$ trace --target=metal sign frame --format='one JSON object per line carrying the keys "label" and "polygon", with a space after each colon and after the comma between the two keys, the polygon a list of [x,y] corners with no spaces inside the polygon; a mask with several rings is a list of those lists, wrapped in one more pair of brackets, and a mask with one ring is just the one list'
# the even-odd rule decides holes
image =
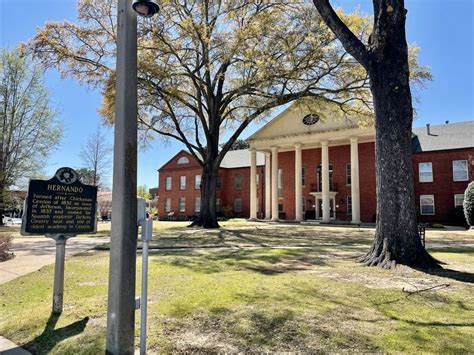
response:
{"label": "metal sign frame", "polygon": [[[78,234],[87,234],[96,233],[97,229],[97,187],[83,184],[80,180],[79,176],[74,169],[68,167],[64,167],[57,170],[54,176],[48,180],[30,180],[27,196],[24,203],[21,230],[21,235],[44,235],[48,238],[54,239],[56,244],[56,250],[54,280],[52,310],[53,315],[62,313],[63,307],[64,279],[66,243],[68,239],[74,237]],[[32,203],[35,190],[31,188],[36,185],[49,184],[53,187],[53,191],[58,187],[68,190],[73,188],[78,190],[81,189],[81,193],[88,188],[87,197],[92,200],[92,207],[91,216],[88,225],[93,227],[86,230],[80,230],[68,228],[61,230],[57,228],[50,230],[47,227],[41,230],[32,231],[30,219],[33,213],[28,209]],[[41,196],[51,196],[51,202],[53,202],[53,197],[64,195],[60,200],[67,201],[65,196],[69,195],[74,197],[75,191],[69,192],[67,190],[65,194],[55,193],[46,194]],[[52,212],[54,208],[50,209],[47,226],[51,225],[50,222],[54,215]],[[67,211],[67,202],[61,212]]]}
{"label": "metal sign frame", "polygon": [[[86,185],[81,182],[77,173],[73,168],[63,167],[56,171],[55,175],[50,180],[30,180],[27,196],[25,200],[23,216],[22,215],[21,235],[66,235],[89,234],[97,233],[97,186]],[[32,230],[31,223],[28,219],[32,214],[31,208],[34,192],[32,188],[44,184],[49,184],[60,187],[76,189],[81,189],[81,193],[69,192],[64,193],[52,191],[48,196],[56,197],[57,196],[80,196],[86,190],[88,196],[92,201],[91,220],[89,224],[92,228],[80,230],[70,228],[58,229],[49,229],[46,227],[43,229]]]}

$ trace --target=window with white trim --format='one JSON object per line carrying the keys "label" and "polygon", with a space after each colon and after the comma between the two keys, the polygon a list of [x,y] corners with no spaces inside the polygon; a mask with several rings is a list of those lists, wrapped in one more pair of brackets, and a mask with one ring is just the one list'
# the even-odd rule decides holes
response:
{"label": "window with white trim", "polygon": [[216,200],[216,212],[220,212],[221,208],[221,200],[222,199],[218,198]]}
{"label": "window with white trim", "polygon": [[200,212],[201,204],[201,197],[196,197],[195,200],[194,208],[194,212]]}
{"label": "window with white trim", "polygon": [[242,203],[241,198],[235,198],[234,203],[234,212],[240,213],[241,211],[242,213]]}
{"label": "window with white trim", "polygon": [[454,194],[454,207],[463,207],[464,195],[465,194]]}
{"label": "window with white trim", "polygon": [[467,160],[453,160],[452,164],[453,168],[453,181],[467,181],[468,179],[468,167]]}
{"label": "window with white trim", "polygon": [[200,190],[201,186],[201,175],[195,175],[195,188],[196,190]]}
{"label": "window with white trim", "polygon": [[242,177],[240,175],[236,175],[238,176],[235,176],[234,185],[235,189],[236,189],[240,190],[242,187]]}
{"label": "window with white trim", "polygon": [[165,212],[171,212],[171,198],[166,198],[165,203]]}
{"label": "window with white trim", "polygon": [[346,185],[349,186],[351,185],[351,177],[352,173],[351,168],[351,164],[349,163],[347,164],[346,165]]}
{"label": "window with white trim", "polygon": [[433,175],[432,162],[421,162],[418,164],[419,168],[419,181],[420,183],[429,182],[433,182]]}
{"label": "window with white trim", "polygon": [[186,188],[186,176],[180,176],[180,190],[185,190]]}
{"label": "window with white trim", "polygon": [[172,178],[173,177],[169,176],[167,178],[166,176],[165,190],[170,191],[172,188]]}
{"label": "window with white trim", "polygon": [[435,215],[435,208],[434,195],[420,195],[420,214],[423,215]]}
{"label": "window with white trim", "polygon": [[256,174],[256,187],[258,190],[260,183],[260,174]]}
{"label": "window with white trim", "polygon": [[278,193],[278,197],[283,197],[283,191],[282,184],[283,174],[282,169],[278,169],[278,177],[277,181]]}
{"label": "window with white trim", "polygon": [[352,213],[352,196],[348,196],[346,197],[347,207],[347,213],[350,214]]}
{"label": "window with white trim", "polygon": [[180,197],[179,202],[179,212],[185,212],[185,207],[186,209],[185,204],[185,197]]}
{"label": "window with white trim", "polygon": [[188,158],[183,156],[184,157],[179,158],[177,162],[178,165],[187,164],[189,163],[189,159]]}

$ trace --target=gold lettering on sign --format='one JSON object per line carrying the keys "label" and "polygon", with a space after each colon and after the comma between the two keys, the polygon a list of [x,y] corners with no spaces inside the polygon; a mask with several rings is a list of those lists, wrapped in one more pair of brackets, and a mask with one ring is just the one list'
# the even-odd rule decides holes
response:
{"label": "gold lettering on sign", "polygon": [[81,193],[83,192],[83,188],[82,187],[70,186],[60,185],[52,184],[48,184],[47,189],[49,191],[66,192]]}

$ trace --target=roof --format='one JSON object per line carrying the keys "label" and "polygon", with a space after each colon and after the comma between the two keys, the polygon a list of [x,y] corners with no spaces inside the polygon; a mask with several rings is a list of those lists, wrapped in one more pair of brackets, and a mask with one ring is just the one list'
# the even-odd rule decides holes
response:
{"label": "roof", "polygon": [[[251,163],[251,152],[247,148],[243,150],[238,150],[228,151],[224,157],[221,163],[220,168],[233,168],[250,167]],[[264,153],[257,152],[257,157],[256,161],[258,167],[265,164],[265,157]]]}
{"label": "roof", "polygon": [[248,142],[252,142],[269,139],[273,140],[291,136],[301,136],[305,135],[345,130],[359,127],[358,119],[353,117],[342,117],[333,119],[331,115],[325,112],[320,119],[317,114],[318,119],[315,124],[306,125],[302,119],[309,114],[315,114],[310,109],[298,106],[296,102],[286,108],[245,140]]}
{"label": "roof", "polygon": [[[242,150],[236,150],[228,151],[224,157],[220,165],[220,168],[239,168],[250,167],[251,163],[251,151],[248,149],[244,149]],[[256,152],[256,160],[257,166],[261,166],[265,165],[265,154],[261,152]],[[184,152],[190,156],[190,158],[195,159],[189,152],[185,150],[181,150],[159,169],[157,170],[160,171],[180,154]],[[201,156],[197,153],[199,158]]]}
{"label": "roof", "polygon": [[462,122],[439,125],[430,125],[429,130],[430,134],[428,134],[428,127],[415,128],[412,130],[413,134],[412,142],[413,152],[420,152],[444,150],[467,148],[474,148],[474,121],[465,121],[467,122]]}

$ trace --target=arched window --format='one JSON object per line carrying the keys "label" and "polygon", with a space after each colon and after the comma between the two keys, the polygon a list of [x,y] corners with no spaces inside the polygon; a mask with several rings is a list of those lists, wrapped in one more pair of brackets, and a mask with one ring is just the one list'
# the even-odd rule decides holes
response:
{"label": "arched window", "polygon": [[189,159],[188,158],[183,156],[184,157],[179,158],[177,162],[177,164],[181,165],[182,164],[187,164],[189,163]]}

